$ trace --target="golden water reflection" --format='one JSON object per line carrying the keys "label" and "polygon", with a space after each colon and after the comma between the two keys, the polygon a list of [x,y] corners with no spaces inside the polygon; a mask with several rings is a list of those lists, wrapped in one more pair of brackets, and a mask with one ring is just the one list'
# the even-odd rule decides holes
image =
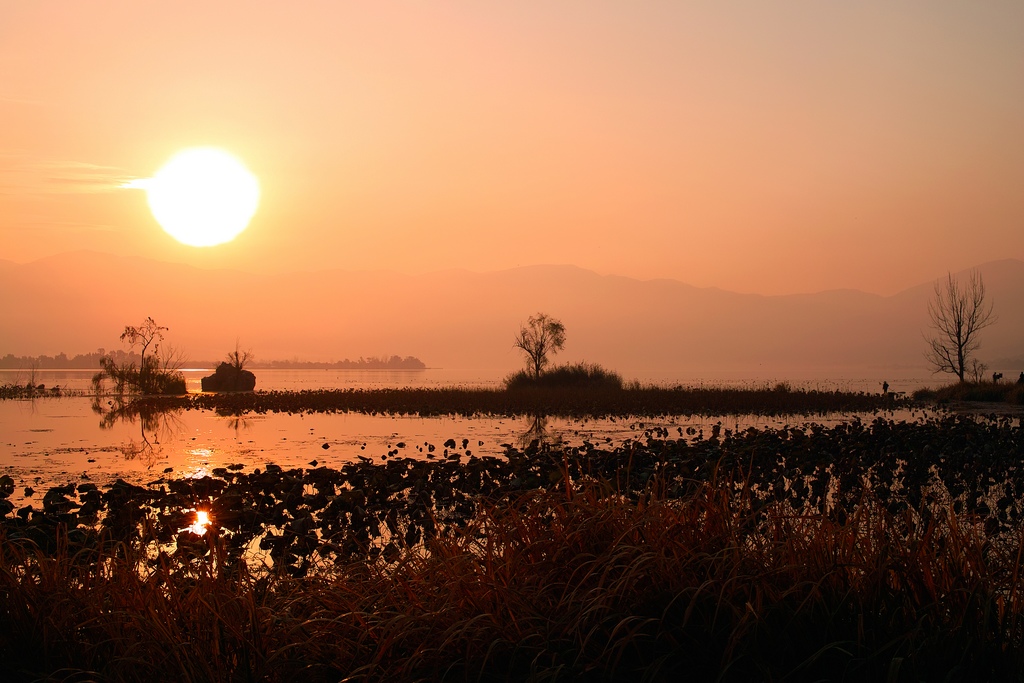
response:
{"label": "golden water reflection", "polygon": [[179,414],[181,410],[168,410],[137,401],[118,398],[108,398],[97,395],[92,398],[91,405],[92,411],[101,417],[99,425],[102,430],[110,430],[120,422],[133,425],[137,423],[139,427],[139,439],[130,438],[122,442],[119,448],[125,460],[142,460],[148,469],[164,457],[161,439],[172,441],[180,434],[183,428]]}
{"label": "golden water reflection", "polygon": [[206,533],[211,522],[211,520],[208,512],[204,510],[195,510],[195,521],[188,527],[182,530],[189,532],[198,536],[202,536]]}

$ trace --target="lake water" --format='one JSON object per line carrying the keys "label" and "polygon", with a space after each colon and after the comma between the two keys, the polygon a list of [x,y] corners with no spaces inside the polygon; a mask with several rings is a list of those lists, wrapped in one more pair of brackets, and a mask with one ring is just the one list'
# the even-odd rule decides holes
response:
{"label": "lake water", "polygon": [[[444,369],[417,370],[298,370],[256,369],[257,390],[365,389],[456,386],[470,388],[499,388],[507,372],[493,369]],[[944,378],[898,369],[879,369],[874,371],[857,374],[806,373],[785,375],[741,373],[708,375],[673,373],[650,374],[636,377],[626,376],[626,380],[637,380],[643,383],[670,386],[717,386],[743,388],[757,387],[787,381],[794,388],[876,393],[881,391],[882,382],[888,382],[891,391],[911,392],[922,387],[942,385]],[[0,384],[24,384],[33,378],[36,384],[55,385],[76,391],[89,391],[91,379],[97,370],[38,370],[34,374],[27,370],[0,370]],[[201,378],[212,373],[210,368],[182,369],[189,392],[199,392]]]}
{"label": "lake water", "polygon": [[[17,486],[13,501],[20,504],[34,499],[25,495],[25,488],[36,489],[36,501],[49,486],[90,481],[102,486],[119,478],[138,484],[165,478],[200,476],[216,468],[238,463],[250,469],[273,463],[286,467],[339,466],[363,457],[379,462],[391,457],[445,457],[445,442],[452,438],[458,446],[448,449],[451,454],[500,457],[508,444],[523,448],[534,439],[577,446],[587,441],[615,446],[655,428],[667,429],[672,437],[683,436],[688,428],[707,435],[718,422],[725,430],[807,423],[804,417],[776,419],[752,416],[580,419],[552,418],[419,417],[358,414],[269,414],[229,417],[202,410],[181,410],[144,418],[105,419],[101,411],[111,406],[103,398],[96,413],[91,396],[81,396],[0,401],[0,474],[11,474]],[[360,371],[258,370],[258,388],[288,390],[331,388],[386,388],[447,386],[500,387],[501,376],[480,370]],[[36,371],[35,382],[87,392],[93,371]],[[769,379],[739,379],[726,382],[662,380],[666,384],[712,384],[731,386],[763,386]],[[816,383],[791,382],[794,387],[857,389],[819,379]],[[199,378],[209,370],[186,370],[190,390],[198,390]],[[0,373],[0,383],[19,381],[15,372]],[[855,417],[851,415],[837,415],[817,422],[829,423]]]}
{"label": "lake water", "polygon": [[[257,389],[292,391],[320,389],[365,389],[454,386],[473,387],[499,387],[504,375],[495,371],[438,369],[412,370],[297,370],[256,369]],[[25,384],[33,377],[36,384],[42,383],[48,387],[57,386],[75,391],[91,391],[91,379],[98,370],[38,370],[33,374],[27,370],[0,370],[0,384]],[[201,392],[201,377],[212,374],[213,370],[208,368],[186,368],[181,371],[186,379],[187,391]]]}

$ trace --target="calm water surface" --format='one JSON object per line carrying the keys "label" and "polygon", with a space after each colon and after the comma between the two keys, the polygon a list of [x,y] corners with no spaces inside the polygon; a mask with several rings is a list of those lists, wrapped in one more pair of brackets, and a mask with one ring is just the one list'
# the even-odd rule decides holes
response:
{"label": "calm water surface", "polygon": [[[284,467],[338,466],[366,457],[380,463],[391,457],[444,457],[449,438],[458,444],[448,454],[500,457],[508,444],[522,448],[537,438],[555,444],[582,445],[584,441],[615,447],[631,439],[644,439],[646,431],[663,427],[673,439],[685,435],[690,427],[707,437],[717,424],[726,430],[803,424],[812,421],[802,417],[772,418],[753,416],[582,419],[519,417],[514,418],[389,416],[354,413],[326,414],[297,414],[277,413],[225,416],[202,410],[178,410],[144,418],[106,420],[94,410],[92,398],[82,397],[0,401],[0,474],[12,475],[17,486],[14,502],[25,502],[25,487],[36,489],[38,499],[48,486],[91,481],[103,487],[119,478],[139,485],[165,477],[201,476],[215,468],[242,463],[247,471],[273,462]],[[852,419],[856,415],[838,415],[812,420],[827,424]],[[913,413],[885,414],[896,419],[914,419]],[[869,421],[876,416],[867,413],[858,417]]]}

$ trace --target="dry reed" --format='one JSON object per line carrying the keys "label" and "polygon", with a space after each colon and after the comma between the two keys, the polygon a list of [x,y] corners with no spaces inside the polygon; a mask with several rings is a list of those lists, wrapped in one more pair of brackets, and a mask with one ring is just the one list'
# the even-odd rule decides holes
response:
{"label": "dry reed", "polygon": [[56,553],[44,553],[23,542],[0,537],[0,673],[10,681],[258,681],[577,680],[814,681],[1021,680],[1024,627],[1021,599],[1022,542],[993,544],[973,518],[944,509],[891,513],[867,495],[845,518],[795,514],[784,502],[760,507],[749,496],[711,481],[683,500],[665,500],[655,491],[632,501],[588,486],[526,493],[502,504],[482,504],[465,527],[447,530],[387,561],[321,562],[300,579],[230,561],[216,532],[207,535],[199,552],[160,556],[154,564],[128,546],[76,552],[63,541]]}

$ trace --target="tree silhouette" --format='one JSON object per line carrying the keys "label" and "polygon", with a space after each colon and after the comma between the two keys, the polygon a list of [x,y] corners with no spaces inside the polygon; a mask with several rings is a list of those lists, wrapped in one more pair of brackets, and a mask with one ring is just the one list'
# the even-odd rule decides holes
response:
{"label": "tree silhouette", "polygon": [[235,369],[236,373],[241,373],[254,357],[251,349],[242,350],[237,339],[234,351],[227,353],[227,362]]}
{"label": "tree silhouette", "polygon": [[[126,326],[120,337],[121,341],[127,343],[132,350],[138,345],[140,349],[139,388],[142,393],[152,393],[154,371],[159,368],[156,359],[159,343],[163,338],[163,332],[170,328],[157,325],[151,317],[147,317],[140,327]],[[146,355],[147,349],[153,345],[153,353],[147,363]]]}
{"label": "tree silhouette", "polygon": [[928,339],[928,349],[924,355],[935,372],[945,372],[957,375],[960,382],[964,382],[972,356],[980,346],[977,334],[997,320],[992,314],[992,303],[986,300],[986,290],[980,273],[975,270],[970,273],[966,283],[960,283],[950,272],[945,282],[936,281],[933,299],[927,307],[934,335]]}
{"label": "tree silhouette", "polygon": [[527,369],[532,372],[534,379],[538,379],[549,360],[549,355],[553,355],[564,348],[565,338],[565,329],[562,322],[543,313],[530,317],[526,325],[522,325],[514,341],[514,347],[522,350],[527,355]]}
{"label": "tree silhouette", "polygon": [[131,354],[120,351],[100,356],[99,363],[102,370],[93,377],[92,382],[97,393],[101,392],[105,377],[113,380],[116,394],[121,395],[126,392],[148,394],[186,394],[185,377],[177,370],[184,362],[184,354],[170,347],[165,354],[160,354],[160,343],[163,339],[163,332],[169,328],[157,325],[151,317],[147,317],[141,326],[126,326],[120,337],[121,341],[127,344],[130,350],[139,349],[139,365],[137,369]]}

